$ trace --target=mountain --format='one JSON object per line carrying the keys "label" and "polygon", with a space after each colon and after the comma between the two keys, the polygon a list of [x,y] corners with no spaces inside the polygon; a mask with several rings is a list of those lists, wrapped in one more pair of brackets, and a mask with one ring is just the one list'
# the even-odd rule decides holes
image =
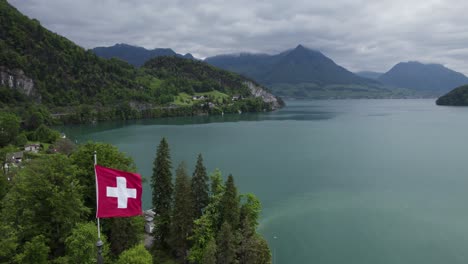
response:
{"label": "mountain", "polygon": [[195,59],[192,54],[188,53],[184,55],[176,53],[172,49],[166,48],[160,48],[149,50],[142,47],[139,47],[126,44],[115,44],[114,46],[106,47],[97,47],[91,50],[100,57],[108,59],[113,58],[117,58],[125,61],[133,65],[138,67],[143,65],[147,61],[153,58],[163,56],[175,56],[190,59]]}
{"label": "mountain", "polygon": [[365,78],[377,80],[383,73],[379,72],[369,71],[361,71],[354,73],[357,75]]}
{"label": "mountain", "polygon": [[[100,58],[91,51],[86,50],[67,39],[42,27],[39,21],[26,17],[4,0],[0,0],[0,110],[15,109],[19,111],[34,104],[42,104],[58,118],[68,118],[67,121],[79,122],[114,119],[121,119],[178,115],[190,115],[208,112],[214,109],[200,109],[199,104],[177,104],[181,94],[191,98],[203,92],[208,97],[213,94],[226,100],[219,103],[215,108],[222,112],[227,104],[234,113],[237,106],[245,111],[268,110],[281,106],[272,99],[265,100],[270,94],[262,87],[256,85],[251,89],[251,81],[237,75],[223,71],[223,75],[218,74],[211,76],[203,68],[213,68],[206,64],[199,65],[191,75],[203,74],[203,80],[192,81],[179,77],[185,75],[185,68],[181,67],[179,71],[161,76],[151,68],[137,68],[121,60]],[[227,85],[221,78],[231,75],[241,81]],[[235,102],[226,99],[242,94],[242,99]],[[193,61],[188,59],[180,60]]]}
{"label": "mountain", "polygon": [[437,105],[456,106],[468,106],[468,85],[464,85],[454,89],[448,93],[438,98],[436,102]]}
{"label": "mountain", "polygon": [[242,53],[235,55],[224,55],[206,58],[205,61],[215,66],[228,70],[233,71],[252,78],[262,84],[270,88],[279,95],[284,95],[298,97],[353,97],[350,93],[354,92],[357,97],[364,96],[369,96],[368,92],[373,93],[378,93],[384,91],[378,81],[360,77],[340,66],[320,52],[298,45],[295,49],[289,50],[275,55]]}
{"label": "mountain", "polygon": [[457,87],[468,83],[468,78],[463,74],[447,68],[439,64],[423,64],[419,62],[411,61],[409,62],[402,62],[397,64],[387,72],[379,77],[378,80],[387,85],[410,89],[412,90],[428,92],[439,96]]}

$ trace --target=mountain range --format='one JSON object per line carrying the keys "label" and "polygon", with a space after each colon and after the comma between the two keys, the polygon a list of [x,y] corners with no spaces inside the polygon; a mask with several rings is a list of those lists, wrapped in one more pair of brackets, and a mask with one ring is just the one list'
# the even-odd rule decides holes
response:
{"label": "mountain range", "polygon": [[[245,53],[221,55],[206,58],[205,62],[220,68],[246,76],[268,87],[277,95],[290,97],[333,98],[371,98],[394,97],[437,97],[457,87],[468,83],[468,78],[461,73],[452,70],[440,64],[424,64],[416,61],[402,62],[398,63],[387,72],[383,73],[370,71],[352,73],[320,52],[303,46],[299,45],[295,48],[274,55]],[[191,54],[180,55],[170,49],[156,49],[150,50],[125,44],[117,44],[111,47],[100,47],[93,50],[97,55],[106,58],[119,58],[139,67],[149,58],[163,56],[173,56],[194,59]]]}
{"label": "mountain range", "polygon": [[192,54],[188,53],[184,55],[176,53],[176,52],[169,48],[158,48],[150,50],[140,47],[130,45],[126,44],[116,44],[109,47],[97,47],[92,50],[95,54],[103,58],[109,59],[114,58],[121,59],[133,65],[138,67],[142,66],[145,62],[153,58],[164,56],[173,56],[190,59],[195,59]]}
{"label": "mountain range", "polygon": [[335,62],[318,51],[307,48],[300,44],[296,48],[275,55],[259,54],[252,54],[244,53],[233,55],[223,55],[206,58],[205,61],[215,66],[241,74],[250,77],[271,89],[275,93],[283,96],[325,98],[330,97],[379,97],[389,93],[378,81],[359,76],[336,64]]}

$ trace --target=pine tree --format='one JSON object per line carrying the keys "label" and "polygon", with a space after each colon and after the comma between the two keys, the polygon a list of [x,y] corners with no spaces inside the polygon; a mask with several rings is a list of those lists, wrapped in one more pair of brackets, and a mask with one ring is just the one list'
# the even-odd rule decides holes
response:
{"label": "pine tree", "polygon": [[215,171],[210,175],[211,185],[210,192],[211,190],[211,197],[214,197],[220,195],[224,192],[224,185],[222,179],[222,174],[220,170],[219,169],[215,169]]}
{"label": "pine tree", "polygon": [[206,169],[203,164],[203,159],[201,153],[198,156],[197,162],[194,173],[193,172],[192,183],[193,200],[194,204],[195,216],[196,219],[200,217],[203,213],[203,209],[208,205],[209,201],[209,193],[208,178],[207,174]]}
{"label": "pine tree", "polygon": [[163,138],[160,143],[157,149],[156,157],[154,161],[153,174],[151,179],[152,195],[152,206],[157,216],[155,220],[156,225],[154,232],[154,238],[155,248],[166,250],[170,247],[168,242],[170,231],[170,223],[172,196],[173,191],[170,154],[168,144],[165,138]]}
{"label": "pine tree", "polygon": [[216,243],[217,245],[217,251],[216,258],[218,264],[228,264],[235,263],[236,259],[236,255],[235,236],[232,228],[228,222],[224,222],[218,234]]}
{"label": "pine tree", "polygon": [[213,239],[211,239],[208,243],[203,253],[203,259],[201,263],[206,264],[216,264],[216,256],[217,250],[216,241]]}
{"label": "pine tree", "polygon": [[174,205],[171,226],[171,245],[176,258],[185,259],[187,250],[189,249],[188,238],[191,232],[193,224],[193,213],[191,188],[190,183],[190,179],[187,174],[185,164],[182,162],[178,167],[176,171],[175,187],[174,192]]}
{"label": "pine tree", "polygon": [[233,230],[236,230],[238,226],[239,220],[240,211],[239,206],[239,198],[237,194],[237,189],[234,183],[233,175],[229,175],[225,185],[225,191],[222,198],[221,203],[221,222],[227,222],[231,226]]}

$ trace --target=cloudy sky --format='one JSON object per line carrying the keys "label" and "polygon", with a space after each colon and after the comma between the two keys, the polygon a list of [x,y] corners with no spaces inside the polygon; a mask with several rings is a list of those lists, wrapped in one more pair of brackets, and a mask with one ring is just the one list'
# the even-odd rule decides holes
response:
{"label": "cloudy sky", "polygon": [[363,70],[386,71],[400,61],[418,60],[424,62],[439,63],[468,75],[468,6],[468,1],[462,0],[330,0],[326,1],[310,0],[236,0],[232,1],[214,0],[169,0],[165,1],[153,0],[8,0],[11,4],[30,17],[38,19],[45,27],[66,37],[86,48],[124,43],[141,46],[146,48],[169,47],[180,53],[191,53],[200,58],[226,53],[249,52],[276,53],[302,44],[310,48],[319,50],[339,64],[353,71]]}

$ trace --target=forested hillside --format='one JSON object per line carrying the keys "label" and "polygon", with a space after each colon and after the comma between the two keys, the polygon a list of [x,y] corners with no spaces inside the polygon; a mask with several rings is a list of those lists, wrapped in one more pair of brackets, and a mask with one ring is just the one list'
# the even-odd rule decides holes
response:
{"label": "forested hillside", "polygon": [[[200,108],[200,104],[177,105],[178,93],[184,92],[191,95],[192,90],[183,86],[185,80],[178,80],[178,76],[184,76],[184,72],[166,71],[170,74],[160,74],[163,70],[153,73],[147,69],[139,69],[121,60],[100,58],[91,51],[83,49],[69,40],[42,27],[39,21],[24,16],[4,0],[0,0],[0,107],[13,109],[17,112],[33,101],[45,106],[59,117],[69,122],[86,122],[113,119],[122,119],[165,116],[190,115],[208,111]],[[215,77],[206,72],[198,86],[208,85],[203,87],[194,88],[193,93],[201,90],[222,92],[226,98],[241,93],[244,99],[254,98],[254,94],[247,94],[245,85],[240,82],[225,88]],[[266,110],[276,108],[263,106],[260,108],[249,108],[248,111]],[[218,105],[218,112],[223,112],[222,107]]]}

